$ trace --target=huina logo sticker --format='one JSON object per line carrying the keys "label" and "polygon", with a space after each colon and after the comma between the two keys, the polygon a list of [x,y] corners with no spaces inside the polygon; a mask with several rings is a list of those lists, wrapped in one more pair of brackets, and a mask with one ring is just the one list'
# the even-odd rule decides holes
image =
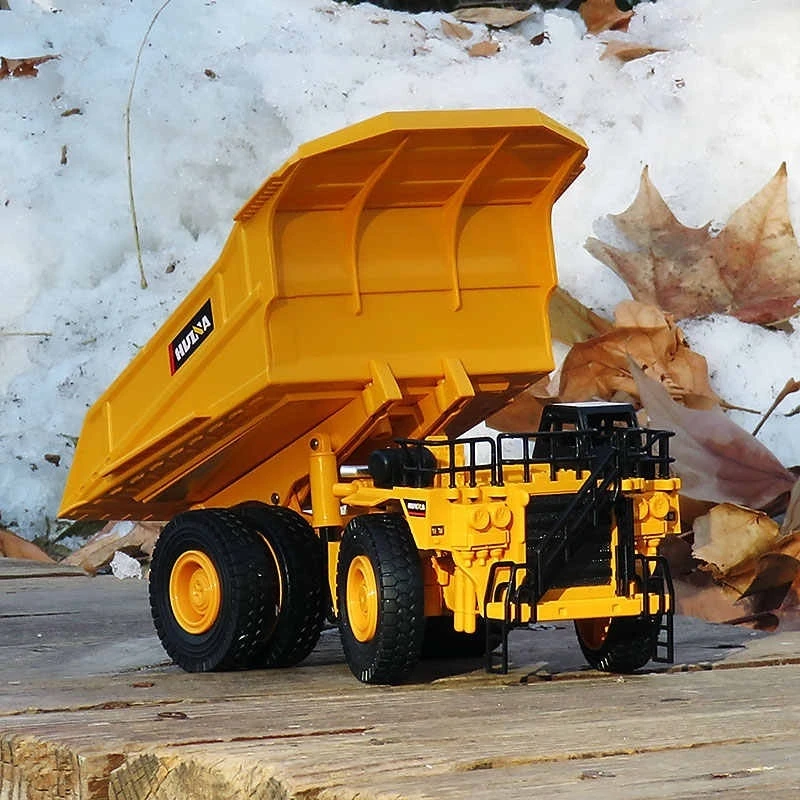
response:
{"label": "huina logo sticker", "polygon": [[172,341],[169,346],[170,371],[173,376],[187,361],[190,357],[208,337],[214,328],[211,300],[209,299]]}

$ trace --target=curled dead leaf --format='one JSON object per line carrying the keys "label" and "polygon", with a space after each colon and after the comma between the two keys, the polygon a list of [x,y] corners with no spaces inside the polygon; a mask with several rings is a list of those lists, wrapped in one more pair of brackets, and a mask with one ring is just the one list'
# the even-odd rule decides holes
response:
{"label": "curled dead leaf", "polygon": [[606,333],[613,329],[612,323],[592,311],[561,287],[557,287],[550,299],[549,310],[552,337],[558,341],[568,345],[572,345]]}
{"label": "curled dead leaf", "polygon": [[[605,333],[612,329],[612,323],[593,312],[561,287],[557,287],[550,299],[549,311],[552,337],[565,344],[573,345]],[[487,424],[500,431],[529,431],[537,429],[543,406],[558,399],[551,389],[551,378],[545,377],[536,382],[519,395],[511,400],[509,404],[487,420]]]}
{"label": "curled dead leaf", "polygon": [[712,508],[708,514],[694,520],[694,540],[693,555],[711,565],[719,575],[724,576],[732,573],[739,567],[749,562],[753,562],[762,555],[770,551],[780,537],[779,527],[776,522],[763,513],[729,503],[723,503]]}
{"label": "curled dead leaf", "polygon": [[512,399],[505,407],[488,418],[486,422],[491,428],[503,432],[525,432],[537,430],[544,406],[556,399],[550,390],[550,378],[546,376]]}
{"label": "curled dead leaf", "polygon": [[581,5],[579,11],[586,25],[588,34],[596,34],[608,30],[627,30],[633,11],[622,12],[616,5],[616,0],[584,0]]}
{"label": "curled dead leaf", "polygon": [[742,593],[742,598],[753,598],[756,613],[778,610],[785,600],[790,588],[797,578],[800,570],[800,561],[791,556],[777,552],[764,554],[758,561],[752,580]]}
{"label": "curled dead leaf", "polygon": [[675,468],[682,481],[682,492],[692,498],[720,503],[732,503],[756,509],[762,509],[781,494],[791,491],[796,479],[763,444],[737,425],[718,407],[706,409],[690,409],[675,402],[661,383],[647,376],[637,364],[630,359],[629,366],[644,407],[653,427],[674,431],[676,435],[669,446],[675,459]]}
{"label": "curled dead leaf", "polygon": [[615,328],[586,341],[574,344],[562,366],[559,396],[565,402],[593,399],[626,400],[638,403],[639,391],[629,368],[630,359],[645,367],[648,374],[662,383],[674,399],[692,408],[709,408],[718,404],[719,399],[710,386],[706,359],[690,349],[680,328],[666,315],[656,307],[631,301],[620,303],[615,312]]}

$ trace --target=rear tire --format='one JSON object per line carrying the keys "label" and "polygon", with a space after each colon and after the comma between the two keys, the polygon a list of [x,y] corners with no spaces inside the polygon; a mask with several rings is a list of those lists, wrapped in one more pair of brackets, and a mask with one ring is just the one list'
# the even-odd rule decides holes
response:
{"label": "rear tire", "polygon": [[247,668],[262,647],[266,629],[271,629],[275,621],[268,597],[274,592],[274,572],[269,564],[261,538],[235,515],[225,510],[197,510],[180,514],[167,524],[158,539],[152,557],[149,585],[150,605],[155,628],[165,650],[177,665],[190,672]]}
{"label": "rear tire", "polygon": [[579,644],[587,661],[593,668],[607,672],[627,674],[644,667],[651,659],[654,653],[660,625],[660,616],[655,616],[576,620],[575,629]]}
{"label": "rear tire", "polygon": [[265,627],[263,646],[253,661],[253,666],[272,667],[285,667],[297,664],[309,655],[319,640],[327,604],[327,597],[324,584],[323,546],[313,529],[300,515],[291,509],[254,502],[235,507],[233,511],[260,535],[267,559],[276,578],[270,599],[272,608],[270,615],[275,621],[270,630]]}
{"label": "rear tire", "polygon": [[354,674],[361,682],[373,684],[396,684],[405,680],[419,660],[425,624],[424,609],[424,589],[419,554],[409,528],[403,517],[395,514],[369,514],[352,519],[346,527],[340,549],[337,570],[337,593],[339,625],[346,662]]}

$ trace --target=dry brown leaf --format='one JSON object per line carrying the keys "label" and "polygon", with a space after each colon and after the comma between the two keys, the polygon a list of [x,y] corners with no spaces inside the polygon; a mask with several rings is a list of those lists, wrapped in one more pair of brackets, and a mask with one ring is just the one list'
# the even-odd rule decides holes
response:
{"label": "dry brown leaf", "polygon": [[800,532],[800,480],[795,483],[790,494],[788,504],[781,527],[782,534],[787,535]]}
{"label": "dry brown leaf", "polygon": [[719,575],[724,576],[734,572],[737,568],[747,563],[752,562],[771,550],[780,538],[779,525],[765,514],[725,502],[716,506],[707,514],[694,520],[694,540],[693,555],[711,565]]}
{"label": "dry brown leaf", "polygon": [[449,38],[461,40],[467,40],[473,37],[472,31],[465,25],[452,22],[446,19],[442,19],[440,24],[445,35]]}
{"label": "dry brown leaf", "polygon": [[615,312],[615,327],[606,333],[573,346],[563,363],[558,395],[565,402],[594,399],[625,400],[638,403],[639,392],[629,368],[629,358],[646,368],[648,374],[662,382],[673,398],[692,408],[709,408],[719,404],[719,399],[710,386],[706,359],[690,349],[681,330],[656,307],[627,300],[618,306]]}
{"label": "dry brown leaf", "polygon": [[664,49],[635,43],[617,40],[613,40],[605,43],[606,47],[600,58],[602,59],[614,58],[625,63],[660,52],[666,52]]}
{"label": "dry brown leaf", "polygon": [[593,312],[561,287],[556,287],[555,292],[551,295],[549,307],[551,334],[554,339],[568,345],[572,345],[606,333],[614,328],[612,323]]}
{"label": "dry brown leaf", "polygon": [[539,423],[544,406],[556,399],[549,391],[550,379],[546,376],[533,384],[523,392],[512,399],[505,407],[488,418],[486,422],[489,427],[502,432],[529,432],[538,430]]}
{"label": "dry brown leaf", "polygon": [[608,30],[627,30],[633,11],[622,12],[617,6],[615,0],[585,0],[580,7],[580,13],[587,27],[587,33],[596,34]]}
{"label": "dry brown leaf", "polygon": [[788,318],[795,313],[795,305],[800,295],[800,249],[789,217],[787,184],[788,180],[785,161],[766,186],[749,201],[736,210],[717,238],[712,241],[712,249],[721,273],[738,306],[735,316],[746,322],[768,323]]}
{"label": "dry brown leaf", "polygon": [[0,79],[11,77],[35,77],[38,73],[38,67],[42,64],[48,61],[60,58],[60,55],[45,55],[45,56],[17,59],[7,58],[0,56]]}
{"label": "dry brown leaf", "polygon": [[[637,195],[630,207],[620,214],[608,215],[609,219],[633,246],[633,251],[614,247],[592,237],[585,245],[589,252],[616,272],[626,283],[635,299],[661,308],[680,319],[728,307],[731,301],[730,291],[721,284],[714,260],[708,252],[710,237],[708,225],[698,228],[690,228],[681,224],[673,214],[650,179],[648,168],[644,166]],[[713,278],[707,279],[710,270]]]}
{"label": "dry brown leaf", "polygon": [[637,385],[638,392],[653,427],[676,432],[669,448],[676,461],[675,469],[682,482],[682,493],[696,499],[733,503],[756,509],[764,508],[776,497],[791,490],[795,483],[795,476],[780,464],[776,457],[750,434],[731,421],[719,407],[707,409],[689,409],[674,402],[663,385],[649,377],[631,359],[629,366]]}
{"label": "dry brown leaf", "polygon": [[753,598],[756,612],[773,611],[780,608],[784,601],[790,588],[797,578],[800,570],[800,561],[793,557],[776,552],[763,555],[757,563],[752,580],[742,593],[742,598]]}
{"label": "dry brown leaf", "polygon": [[500,49],[500,45],[496,42],[492,40],[484,40],[468,48],[467,52],[472,57],[490,57],[496,54]]}
{"label": "dry brown leaf", "polygon": [[[587,340],[607,332],[613,328],[611,323],[593,312],[562,288],[558,286],[550,299],[549,311],[552,337],[557,340],[570,345]],[[537,429],[543,406],[557,399],[550,390],[550,377],[545,377],[535,383],[515,398],[505,407],[487,419],[487,424],[499,431],[529,431]]]}
{"label": "dry brown leaf", "polygon": [[676,597],[676,612],[682,615],[690,616],[716,623],[731,623],[735,620],[741,622],[743,614],[749,614],[750,609],[747,601],[743,604],[739,593],[729,587],[715,583],[709,573],[706,577],[706,583],[698,584],[695,580],[691,582],[679,580],[675,581]]}
{"label": "dry brown leaf", "polygon": [[786,167],[784,163],[765,188],[737,210],[717,238],[712,236],[708,226],[691,228],[681,225],[650,180],[647,167],[643,169],[638,196],[625,212],[607,217],[630,243],[633,249],[618,248],[591,237],[585,245],[589,252],[616,272],[626,283],[635,299],[658,306],[679,319],[721,312],[731,314],[744,321],[771,324],[791,316],[800,293],[800,250],[788,214]]}
{"label": "dry brown leaf", "polygon": [[512,26],[531,16],[534,12],[492,7],[479,7],[475,8],[458,10],[453,13],[454,17],[463,22],[481,23],[494,28],[504,28]]}
{"label": "dry brown leaf", "polygon": [[4,528],[0,528],[0,556],[8,558],[21,559],[44,563],[53,563],[53,559],[49,556],[40,548],[36,545],[17,536]]}
{"label": "dry brown leaf", "polygon": [[[798,617],[798,586],[800,582],[800,536],[792,535],[780,538],[767,553],[763,554],[740,570],[733,580],[732,584],[740,593],[740,600],[746,601],[751,614],[757,617],[769,614],[775,617],[774,627],[783,626],[787,616]],[[731,579],[727,576],[724,581],[731,583]]]}

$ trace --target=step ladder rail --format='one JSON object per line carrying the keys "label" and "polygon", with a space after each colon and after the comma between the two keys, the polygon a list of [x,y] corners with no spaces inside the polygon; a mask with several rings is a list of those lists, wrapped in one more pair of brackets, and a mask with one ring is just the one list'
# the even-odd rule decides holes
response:
{"label": "step ladder rail", "polygon": [[[509,665],[508,636],[511,630],[521,625],[523,596],[525,591],[526,577],[519,581],[519,573],[526,570],[526,565],[511,561],[499,561],[491,565],[484,597],[483,612],[486,634],[485,649],[486,669],[487,673],[507,674]],[[495,664],[495,651],[491,646],[491,626],[487,611],[488,605],[502,588],[506,587],[503,597],[503,616],[500,622],[500,662],[499,669]],[[508,582],[498,582],[498,573],[504,569],[509,570]],[[531,613],[535,618],[536,606],[532,603]]]}
{"label": "step ladder rail", "polygon": [[649,615],[650,597],[654,590],[658,597],[658,611],[659,627],[653,643],[652,661],[659,663],[674,663],[675,648],[674,643],[674,625],[675,591],[669,563],[664,556],[651,556],[637,555],[636,559],[641,565],[642,575],[643,615]]}

